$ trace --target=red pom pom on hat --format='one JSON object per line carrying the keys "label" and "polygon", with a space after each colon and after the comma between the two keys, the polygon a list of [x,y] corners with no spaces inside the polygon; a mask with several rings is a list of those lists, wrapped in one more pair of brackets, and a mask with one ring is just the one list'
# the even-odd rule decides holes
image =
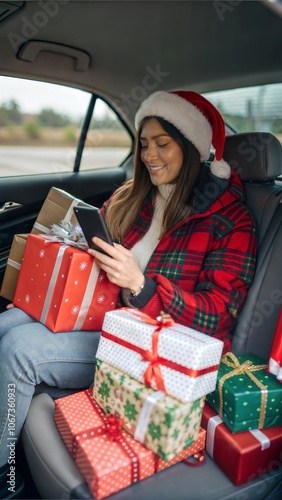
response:
{"label": "red pom pom on hat", "polygon": [[136,114],[135,121],[136,130],[138,129],[142,120],[147,117],[152,116],[160,117],[173,124],[186,138],[192,142],[199,152],[201,161],[206,161],[209,157],[211,145],[213,145],[215,152],[215,157],[210,167],[211,171],[215,176],[226,179],[230,178],[231,172],[230,166],[224,161],[223,156],[225,137],[225,125],[222,117],[218,110],[205,98],[199,94],[193,91],[184,91],[181,90],[169,92],[159,91],[152,94],[142,103]]}

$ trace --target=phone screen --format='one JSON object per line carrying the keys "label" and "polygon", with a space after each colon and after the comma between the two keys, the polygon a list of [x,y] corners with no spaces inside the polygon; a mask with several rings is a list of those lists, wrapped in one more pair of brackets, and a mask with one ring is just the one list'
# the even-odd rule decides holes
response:
{"label": "phone screen", "polygon": [[75,206],[74,210],[76,217],[84,235],[88,245],[91,248],[99,251],[105,253],[101,248],[95,245],[92,240],[93,237],[96,236],[102,239],[111,245],[114,245],[108,229],[104,218],[101,213],[100,209],[96,207],[91,207]]}

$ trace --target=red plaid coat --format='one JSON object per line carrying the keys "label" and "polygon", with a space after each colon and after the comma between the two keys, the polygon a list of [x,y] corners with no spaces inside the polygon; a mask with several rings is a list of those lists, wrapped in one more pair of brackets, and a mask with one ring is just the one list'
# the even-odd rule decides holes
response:
{"label": "red plaid coat", "polygon": [[[176,226],[160,240],[151,257],[144,273],[157,283],[156,292],[142,310],[153,317],[158,316],[161,310],[171,315],[177,322],[218,338],[225,342],[224,352],[230,350],[230,335],[246,296],[247,291],[253,279],[255,268],[257,243],[256,224],[249,210],[244,203],[244,193],[240,178],[233,173],[229,181],[213,177],[208,168],[198,185],[195,191],[194,209],[188,217]],[[124,239],[123,245],[130,250],[148,229],[152,218],[153,208],[150,199],[146,199],[139,217]],[[106,211],[108,201],[104,206]]]}

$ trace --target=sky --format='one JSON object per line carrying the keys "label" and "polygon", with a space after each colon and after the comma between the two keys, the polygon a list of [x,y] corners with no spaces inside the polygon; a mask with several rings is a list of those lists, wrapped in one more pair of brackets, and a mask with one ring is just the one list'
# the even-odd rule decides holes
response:
{"label": "sky", "polygon": [[32,113],[36,113],[42,109],[47,108],[51,108],[60,113],[75,117],[82,116],[89,102],[90,94],[63,86],[59,86],[53,87],[44,83],[21,80],[19,88],[18,78],[9,78],[0,76],[0,105],[11,100],[16,100],[23,112]]}

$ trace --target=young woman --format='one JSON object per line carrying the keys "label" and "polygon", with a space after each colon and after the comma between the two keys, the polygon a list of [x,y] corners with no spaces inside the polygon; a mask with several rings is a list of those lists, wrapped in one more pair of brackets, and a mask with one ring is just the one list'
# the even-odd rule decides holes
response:
{"label": "young woman", "polygon": [[[257,238],[254,219],[244,203],[244,194],[241,182],[222,158],[225,137],[224,124],[221,116],[211,103],[195,92],[179,91],[175,92],[156,92],[143,102],[136,116],[137,136],[133,179],[121,186],[104,205],[103,209],[113,240],[120,242],[113,247],[95,237],[95,243],[108,254],[89,249],[111,281],[121,287],[119,306],[128,305],[138,308],[154,317],[162,310],[171,315],[175,321],[223,340],[225,352],[230,349],[230,336],[254,274]],[[13,437],[15,442],[22,429],[36,385],[42,382],[61,388],[85,388],[93,382],[95,355],[99,339],[99,332],[67,332],[55,334],[20,310],[14,307],[0,315],[0,411],[1,419],[0,442],[0,489],[2,481],[2,499],[7,493],[7,480],[10,437],[9,425],[8,389],[13,388],[15,396],[15,414],[16,431]],[[209,159],[211,144],[215,149],[215,160],[209,165],[203,162]]]}

